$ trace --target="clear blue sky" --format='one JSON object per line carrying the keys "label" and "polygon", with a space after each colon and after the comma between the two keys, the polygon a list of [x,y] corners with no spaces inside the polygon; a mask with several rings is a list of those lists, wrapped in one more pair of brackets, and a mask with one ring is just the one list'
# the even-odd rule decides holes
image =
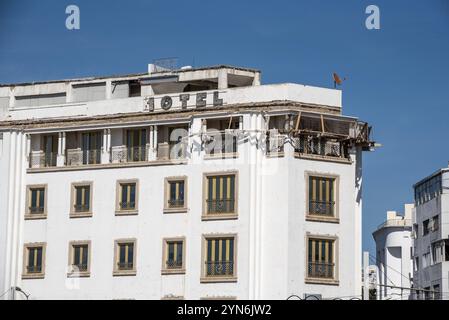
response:
{"label": "clear blue sky", "polygon": [[[79,0],[35,1],[1,0],[0,5],[0,83],[45,80],[85,76],[145,72],[147,63],[157,58],[179,56],[180,65],[193,64],[198,65],[229,64],[259,68],[263,71],[262,77],[263,83],[292,82],[328,87],[332,86],[331,73],[335,71],[349,79],[342,86],[344,113],[370,122],[373,126],[375,140],[383,144],[381,148],[364,156],[364,210],[363,227],[364,249],[374,249],[371,233],[376,226],[383,221],[387,210],[403,210],[403,203],[413,200],[412,184],[421,178],[446,165],[449,157],[449,0],[410,1],[406,0],[284,1],[148,1],[105,1]],[[70,4],[77,4],[81,11],[81,30],[71,32],[65,28],[65,7]],[[365,8],[370,4],[378,5],[381,13],[381,30],[368,31],[365,27]]]}

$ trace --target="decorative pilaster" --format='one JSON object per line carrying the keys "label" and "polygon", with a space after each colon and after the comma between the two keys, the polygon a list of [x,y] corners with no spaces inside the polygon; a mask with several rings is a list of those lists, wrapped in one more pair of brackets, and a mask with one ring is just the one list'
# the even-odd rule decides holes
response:
{"label": "decorative pilaster", "polygon": [[59,167],[61,167],[65,165],[65,161],[66,145],[66,133],[64,132],[59,132],[58,139],[58,146],[57,165]]}
{"label": "decorative pilaster", "polygon": [[103,130],[103,142],[102,147],[101,162],[102,164],[106,164],[110,162],[111,156],[110,158],[111,140],[111,131],[109,128]]}

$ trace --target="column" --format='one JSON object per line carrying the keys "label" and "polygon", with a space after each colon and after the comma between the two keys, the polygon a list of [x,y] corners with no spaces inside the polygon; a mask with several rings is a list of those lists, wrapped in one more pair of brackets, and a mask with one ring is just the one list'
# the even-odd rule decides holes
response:
{"label": "column", "polygon": [[57,161],[56,165],[59,167],[61,167],[65,165],[65,161],[66,141],[66,133],[64,132],[59,132],[58,139],[58,150]]}
{"label": "column", "polygon": [[223,89],[227,89],[228,87],[228,78],[227,69],[219,69],[218,74],[218,88],[219,90]]}
{"label": "column", "polygon": [[101,162],[102,164],[106,164],[110,163],[110,151],[111,135],[111,131],[109,128],[103,130],[103,141],[101,158]]}

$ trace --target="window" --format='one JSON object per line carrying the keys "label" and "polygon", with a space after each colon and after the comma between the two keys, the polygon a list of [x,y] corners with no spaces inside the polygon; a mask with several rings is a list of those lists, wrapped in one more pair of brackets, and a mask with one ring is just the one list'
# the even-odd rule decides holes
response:
{"label": "window", "polygon": [[187,177],[174,177],[172,178],[165,178],[165,197],[164,212],[186,212],[187,210],[186,192],[187,182]]}
{"label": "window", "polygon": [[39,219],[46,218],[46,189],[47,189],[46,185],[35,185],[33,186],[28,186],[27,199],[27,210],[25,216],[26,219]]}
{"label": "window", "polygon": [[162,274],[174,274],[185,273],[184,259],[185,255],[185,242],[184,238],[174,238],[172,239],[164,239],[163,244],[163,261]]}
{"label": "window", "polygon": [[440,286],[439,284],[435,284],[433,287],[433,299],[436,300],[440,300]]}
{"label": "window", "polygon": [[318,176],[314,176],[310,175],[308,178],[308,216],[318,218],[332,218],[336,217],[335,201],[336,197],[336,177]]}
{"label": "window", "polygon": [[438,231],[439,229],[439,216],[437,215],[432,218],[431,228],[432,226],[432,231]]}
{"label": "window", "polygon": [[32,244],[25,244],[24,249],[24,268],[22,278],[26,279],[31,278],[44,278],[45,272],[45,251],[46,243],[34,243]]}
{"label": "window", "polygon": [[113,275],[136,275],[136,239],[124,239],[122,240],[115,240],[115,252],[114,267],[114,271]]}
{"label": "window", "polygon": [[423,269],[431,265],[431,257],[430,252],[428,252],[424,254],[423,255],[422,265]]}
{"label": "window", "polygon": [[204,237],[204,265],[202,275],[202,281],[206,282],[209,281],[236,281],[236,235],[230,235],[228,236],[208,236]]}
{"label": "window", "polygon": [[217,174],[205,175],[205,205],[203,219],[206,219],[210,217],[215,218],[237,218],[237,174],[233,174]]}
{"label": "window", "polygon": [[92,216],[92,182],[87,182],[85,183],[76,183],[72,184],[72,206],[70,214],[71,217],[88,217]]}
{"label": "window", "polygon": [[117,199],[117,205],[116,214],[137,214],[138,206],[137,207],[138,195],[138,181],[134,180],[130,181],[119,181],[117,189],[118,190]]}
{"label": "window", "polygon": [[437,175],[418,184],[414,186],[415,194],[415,202],[416,206],[420,205],[426,202],[431,200],[436,197],[442,193],[442,177],[441,173]]}
{"label": "window", "polygon": [[430,220],[428,219],[424,221],[423,222],[423,236],[427,235],[428,233],[429,235],[430,229]]}
{"label": "window", "polygon": [[336,280],[336,258],[335,245],[336,239],[332,238],[322,238],[308,237],[307,252],[307,280],[325,280]]}
{"label": "window", "polygon": [[44,135],[42,136],[41,145],[41,149],[43,152],[43,156],[40,160],[40,167],[49,167],[56,166],[58,149],[58,136],[56,135]]}
{"label": "window", "polygon": [[102,140],[103,136],[101,131],[92,132],[82,133],[82,144],[83,164],[97,164],[101,163],[101,156]]}
{"label": "window", "polygon": [[72,277],[81,276],[90,276],[90,241],[74,241],[69,244],[69,271],[68,276]]}

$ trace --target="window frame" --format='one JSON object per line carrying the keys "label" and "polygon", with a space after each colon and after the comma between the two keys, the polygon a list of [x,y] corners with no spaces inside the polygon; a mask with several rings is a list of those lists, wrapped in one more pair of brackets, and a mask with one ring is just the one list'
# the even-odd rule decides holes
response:
{"label": "window frame", "polygon": [[[24,247],[23,254],[23,260],[22,279],[43,279],[45,278],[46,252],[46,242],[35,242],[33,243],[25,243],[23,249]],[[40,248],[38,247],[42,248],[42,255],[41,259],[42,261],[41,268],[41,272],[37,273],[28,273],[27,269],[29,262],[29,249],[32,248]]]}
{"label": "window frame", "polygon": [[[26,205],[24,218],[27,220],[46,219],[47,217],[47,210],[48,204],[47,206],[48,196],[48,185],[46,184],[36,184],[32,185],[27,185],[26,188]],[[32,198],[31,193],[33,189],[44,189],[44,208],[42,213],[31,213],[29,208],[31,207],[31,200]]]}
{"label": "window frame", "polygon": [[[201,267],[201,274],[200,283],[209,283],[232,282],[238,282],[238,265],[237,261],[238,257],[238,237],[237,233],[215,233],[211,234],[202,234]],[[219,240],[225,238],[233,238],[234,243],[233,254],[233,276],[206,276],[206,268],[205,266],[207,257],[207,240]]]}
{"label": "window frame", "polygon": [[[136,265],[137,259],[137,239],[135,238],[124,238],[122,239],[116,239],[114,242],[114,257],[113,272],[113,276],[135,276],[137,273],[137,263]],[[133,268],[128,270],[122,270],[118,268],[119,259],[120,255],[119,248],[120,250],[120,245],[124,244],[128,244],[130,243],[134,244],[133,245]]]}
{"label": "window frame", "polygon": [[[93,215],[93,182],[91,181],[87,181],[85,182],[76,182],[71,184],[71,201],[70,214],[70,218],[75,218],[92,217]],[[87,186],[90,188],[89,193],[89,210],[85,212],[78,212],[75,210],[76,200],[76,188],[81,187],[85,187]]]}
{"label": "window frame", "polygon": [[[166,177],[164,180],[164,207],[163,212],[166,213],[186,213],[188,210],[188,180],[187,176],[175,176],[171,177]],[[168,203],[170,199],[170,184],[173,182],[177,182],[179,181],[183,181],[184,183],[184,205],[181,207],[170,207]]]}
{"label": "window frame", "polygon": [[[323,235],[307,233],[305,239],[305,249],[306,247],[305,254],[305,283],[308,284],[339,285],[339,238],[336,236]],[[324,278],[310,277],[308,272],[309,256],[309,249],[308,244],[311,239],[319,240],[332,241],[333,246],[332,249],[334,259],[333,264],[334,264],[333,277],[331,278]]]}
{"label": "window frame", "polygon": [[[171,237],[169,238],[164,238],[162,242],[163,242],[162,249],[162,263],[161,274],[165,275],[172,274],[185,274],[186,270],[185,266],[186,264],[186,238],[184,237]],[[181,268],[168,268],[166,263],[168,256],[168,244],[172,242],[182,242],[182,263]]]}
{"label": "window frame", "polygon": [[[340,203],[339,199],[340,193],[339,191],[340,187],[340,176],[335,174],[326,174],[317,172],[307,171],[305,173],[305,217],[307,221],[325,222],[334,223],[340,223],[339,212],[339,207]],[[333,216],[328,216],[310,213],[309,192],[309,183],[311,177],[324,178],[329,179],[333,179],[334,212]]]}
{"label": "window frame", "polygon": [[[75,241],[71,241],[70,240],[69,245],[68,268],[67,277],[90,277],[91,253],[91,241],[89,240],[77,240]],[[82,245],[87,245],[88,254],[87,257],[87,267],[85,271],[79,271],[75,272],[73,268],[74,258],[74,252],[75,246],[84,246]]]}
{"label": "window frame", "polygon": [[[138,213],[139,195],[139,180],[137,179],[129,179],[125,180],[117,180],[116,185],[116,203],[115,214],[116,216],[125,215],[137,215]],[[122,192],[122,185],[127,184],[131,184],[134,183],[135,185],[135,206],[133,209],[129,210],[123,210],[120,205]]]}
{"label": "window frame", "polygon": [[[239,172],[236,170],[228,170],[230,171],[208,172],[203,173],[203,192],[202,203],[203,201],[202,210],[202,220],[219,220],[238,219],[239,205]],[[229,176],[230,175],[234,175],[234,212],[230,213],[208,213],[207,207],[208,193],[208,186],[209,188],[208,178],[213,177]]]}

